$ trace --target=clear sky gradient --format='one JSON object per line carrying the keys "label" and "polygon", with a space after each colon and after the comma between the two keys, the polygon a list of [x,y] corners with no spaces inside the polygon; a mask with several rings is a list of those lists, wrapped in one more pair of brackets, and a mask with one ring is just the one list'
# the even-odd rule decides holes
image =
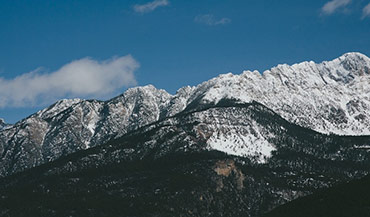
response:
{"label": "clear sky gradient", "polygon": [[[97,98],[106,99],[123,92],[127,87],[150,84],[174,94],[178,88],[187,85],[194,85],[223,73],[231,72],[238,74],[245,70],[255,70],[263,71],[281,63],[291,64],[307,60],[318,62],[335,58],[346,52],[356,51],[370,56],[370,1],[366,0],[275,0],[136,0],[65,0],[61,1],[37,0],[0,0],[0,85],[12,88],[20,88],[28,83],[16,82],[24,74],[39,69],[32,83],[44,83],[45,87],[36,91],[43,94],[41,101],[35,93],[33,103],[7,103],[13,100],[4,98],[13,96],[13,90],[5,94],[0,94],[4,103],[0,108],[0,117],[11,123],[15,122],[52,103],[58,99],[68,97]],[[115,70],[115,64],[125,64],[128,57],[138,65],[130,71],[122,70],[123,76],[134,76],[129,80],[115,85],[114,89],[103,94],[98,94],[99,88],[86,92],[64,85],[57,85],[60,75],[68,75],[75,72],[73,66],[86,70],[97,67],[97,75]],[[57,88],[59,93],[48,97],[53,92],[51,88]],[[117,79],[119,75],[113,75],[111,79]],[[67,65],[71,67],[65,69],[60,68]],[[100,78],[90,82],[99,82]],[[77,64],[69,64],[77,60]],[[47,87],[49,82],[54,84]],[[29,91],[36,90],[30,87]]]}

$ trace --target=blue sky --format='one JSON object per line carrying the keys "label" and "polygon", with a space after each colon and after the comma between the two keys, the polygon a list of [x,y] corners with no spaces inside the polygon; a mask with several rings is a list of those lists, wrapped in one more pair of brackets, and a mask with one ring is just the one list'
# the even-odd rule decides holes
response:
{"label": "blue sky", "polygon": [[130,86],[152,84],[173,94],[179,88],[185,85],[194,85],[223,73],[232,72],[237,74],[246,69],[263,71],[281,63],[291,64],[307,60],[318,62],[335,58],[346,52],[355,51],[370,56],[370,0],[314,0],[310,1],[296,0],[265,1],[259,0],[123,0],[53,0],[0,0],[0,116],[8,122],[13,123],[54,102],[58,99],[76,97],[106,99],[119,94]]}

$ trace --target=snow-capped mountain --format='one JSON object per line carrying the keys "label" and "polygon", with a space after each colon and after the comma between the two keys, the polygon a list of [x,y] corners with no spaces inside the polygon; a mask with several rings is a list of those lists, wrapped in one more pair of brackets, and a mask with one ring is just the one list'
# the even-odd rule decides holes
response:
{"label": "snow-capped mountain", "polygon": [[[227,100],[236,101],[241,104],[250,103],[254,101],[261,103],[292,123],[315,130],[319,132],[348,135],[370,135],[370,59],[359,53],[348,53],[334,60],[317,64],[313,62],[304,62],[290,66],[286,65],[280,65],[262,73],[255,71],[245,71],[239,75],[227,74],[218,76],[195,87],[184,87],[178,90],[176,94],[172,95],[163,90],[159,90],[150,85],[143,87],[131,88],[121,95],[108,101],[86,100],[75,99],[71,100],[62,100],[47,108],[34,114],[10,127],[0,131],[0,175],[8,175],[58,158],[76,151],[89,148],[106,142],[138,128],[165,118],[204,107],[211,106]],[[274,147],[268,140],[269,135],[253,130],[247,127],[241,128],[222,126],[216,125],[220,120],[216,119],[208,127],[213,129],[211,134],[207,136],[207,148],[213,150],[218,150],[235,155],[257,157],[259,162],[264,162],[265,157],[269,157]],[[215,117],[215,113],[205,113],[202,117],[197,118],[206,124],[210,117]],[[222,114],[216,116],[221,119]]]}
{"label": "snow-capped mountain", "polygon": [[196,87],[192,92],[187,100],[188,104],[193,102],[200,103],[216,103],[222,99],[235,99],[245,103],[255,101],[262,103],[276,112],[286,119],[301,126],[309,128],[327,134],[331,133],[345,135],[370,135],[370,59],[365,55],[358,53],[348,53],[334,60],[317,64],[313,62],[304,62],[290,66],[285,64],[273,68],[262,73],[255,71],[244,71],[241,75],[225,74],[205,82]]}
{"label": "snow-capped mountain", "polygon": [[7,129],[11,127],[11,124],[7,124],[4,119],[0,118],[0,131],[4,129]]}
{"label": "snow-capped mountain", "polygon": [[38,112],[23,120],[6,130],[0,131],[0,153],[2,157],[0,164],[0,175],[6,175],[53,160],[63,155],[69,154],[79,150],[86,149],[97,144],[102,144],[113,138],[120,136],[138,127],[157,121],[164,106],[168,102],[170,95],[166,92],[162,90],[158,90],[151,85],[147,86],[130,89],[123,94],[106,102],[92,100],[82,100],[78,99],[66,100],[62,100],[47,108]]}

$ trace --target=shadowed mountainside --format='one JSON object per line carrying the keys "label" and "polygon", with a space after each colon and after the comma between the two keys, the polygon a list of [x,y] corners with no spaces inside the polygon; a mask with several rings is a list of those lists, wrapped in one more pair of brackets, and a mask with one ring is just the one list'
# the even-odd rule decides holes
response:
{"label": "shadowed mountainside", "polygon": [[[348,136],[324,135],[288,122],[272,111],[259,103],[237,104],[226,100],[214,105],[205,106],[200,109],[191,109],[141,128],[105,144],[74,153],[47,164],[4,178],[0,180],[0,216],[145,216],[247,216],[256,217],[284,203],[334,185],[365,176],[370,172],[370,155],[366,145],[370,140],[369,136]],[[237,143],[246,139],[253,139],[254,143],[247,149]],[[232,145],[216,141],[224,141],[231,138],[235,141]],[[230,156],[216,150],[218,149],[235,153]]]}
{"label": "shadowed mountainside", "polygon": [[313,217],[311,216],[320,217],[366,217],[370,216],[370,176],[367,176],[359,180],[352,181],[346,184],[342,184],[328,189],[322,190],[316,193],[293,201],[285,205],[278,207],[264,217]]}

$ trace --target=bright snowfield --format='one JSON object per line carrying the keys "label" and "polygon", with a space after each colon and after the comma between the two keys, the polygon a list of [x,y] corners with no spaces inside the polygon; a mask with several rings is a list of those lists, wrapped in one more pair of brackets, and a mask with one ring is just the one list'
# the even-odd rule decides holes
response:
{"label": "bright snowfield", "polygon": [[230,155],[233,155],[247,157],[253,157],[251,158],[257,157],[257,162],[264,163],[271,155],[271,151],[277,150],[264,139],[261,139],[251,134],[245,136],[239,135],[237,131],[232,131],[225,134],[220,134],[216,132],[210,137],[207,143],[210,150],[216,150],[221,151]]}
{"label": "bright snowfield", "polygon": [[193,131],[197,133],[197,137],[206,140],[208,150],[217,150],[232,155],[247,157],[257,163],[265,163],[267,159],[269,159],[272,151],[276,150],[273,144],[270,143],[271,139],[280,136],[273,133],[271,133],[268,126],[262,125],[256,122],[253,116],[249,113],[247,108],[244,110],[233,107],[229,107],[220,109],[216,108],[211,108],[204,111],[193,113],[190,119],[199,123]]}
{"label": "bright snowfield", "polygon": [[276,150],[274,146],[268,142],[266,136],[258,130],[258,126],[256,124],[252,124],[255,126],[250,130],[244,126],[234,127],[226,130],[215,129],[211,136],[207,141],[208,149],[221,151],[230,155],[234,155],[239,156],[248,157],[260,163],[265,163],[267,159],[271,156],[272,151]]}
{"label": "bright snowfield", "polygon": [[[27,147],[33,146],[42,160],[35,160],[32,164],[36,165],[41,162],[53,160],[66,153],[72,152],[106,142],[112,135],[118,137],[136,128],[176,114],[182,111],[193,102],[197,104],[215,104],[222,99],[234,99],[242,103],[247,103],[253,100],[263,104],[277,113],[290,122],[327,134],[356,135],[370,135],[370,59],[365,55],[358,53],[348,53],[336,59],[317,64],[311,61],[292,65],[279,65],[262,73],[255,71],[244,71],[241,75],[224,74],[198,85],[194,87],[184,87],[178,90],[174,96],[163,90],[159,90],[151,85],[129,89],[123,94],[105,102],[93,100],[62,100],[51,106],[13,125],[0,129],[0,150],[8,150],[6,157],[13,159],[15,152],[19,158],[29,155]],[[255,134],[240,136],[240,129],[231,129],[228,133],[219,134],[215,133],[210,137],[208,143],[209,149],[215,149],[231,154],[245,156],[257,156],[262,163],[274,148],[266,140],[265,135]],[[15,150],[25,150],[19,153]]]}

